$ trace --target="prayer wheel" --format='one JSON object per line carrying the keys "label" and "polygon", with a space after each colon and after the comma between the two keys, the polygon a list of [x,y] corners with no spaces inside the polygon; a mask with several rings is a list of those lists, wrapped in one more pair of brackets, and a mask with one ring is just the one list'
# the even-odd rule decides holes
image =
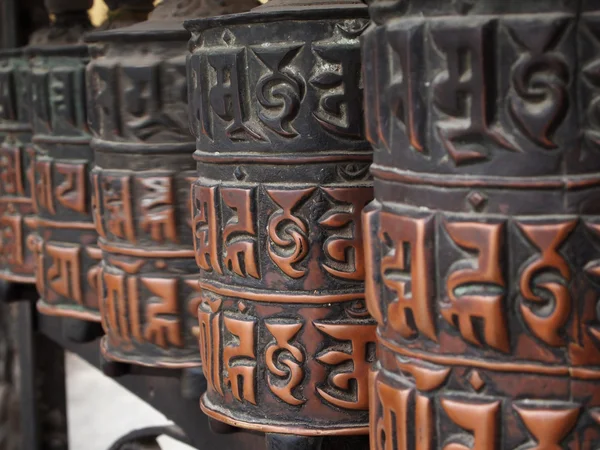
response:
{"label": "prayer wheel", "polygon": [[248,10],[255,1],[204,1],[180,2],[167,0],[158,6],[147,21],[130,27],[90,34],[87,38],[94,55],[87,74],[90,122],[94,138],[92,142],[96,165],[92,177],[95,200],[95,218],[103,260],[102,321],[106,334],[102,342],[102,353],[107,360],[162,367],[186,367],[199,365],[196,310],[199,300],[197,267],[194,258],[190,211],[190,184],[195,178],[194,139],[189,130],[187,111],[186,53],[189,34],[183,27],[183,18]]}
{"label": "prayer wheel", "polygon": [[[366,434],[368,430],[368,370],[375,357],[375,324],[366,311],[364,296],[364,266],[360,216],[363,207],[372,200],[372,182],[368,169],[373,154],[363,136],[362,92],[359,37],[368,24],[366,6],[358,1],[272,1],[247,13],[185,22],[192,35],[188,71],[191,127],[197,139],[195,156],[199,178],[191,188],[195,258],[200,269],[199,320],[202,363],[208,387],[200,406],[210,418],[238,427],[271,433],[307,436]],[[290,440],[271,441],[272,448],[286,448]],[[321,445],[308,439],[302,445]]]}
{"label": "prayer wheel", "polygon": [[371,376],[370,434],[372,450],[424,449],[595,448],[600,441],[600,327],[598,303],[600,283],[600,224],[598,214],[600,159],[598,109],[599,92],[600,4],[592,1],[466,1],[432,0],[419,2],[375,1],[369,7],[374,25],[363,36],[366,133],[374,148],[375,201],[366,209],[363,217],[367,262],[366,291],[369,311],[378,323],[378,359]]}
{"label": "prayer wheel", "polygon": [[29,73],[27,61],[23,57],[22,49],[0,51],[0,136],[0,279],[11,282],[28,283],[35,283],[34,256],[27,243],[36,226],[31,196],[31,179],[28,173],[32,166],[31,128],[29,119],[28,86]]}
{"label": "prayer wheel", "polygon": [[93,160],[86,115],[85,82],[85,67],[89,59],[87,45],[76,44],[54,44],[27,48],[26,53],[30,59],[31,112],[35,160],[31,170],[33,203],[36,210],[39,236],[31,237],[28,242],[29,248],[36,256],[36,282],[39,295],[38,309],[41,313],[99,322],[98,295],[101,253],[96,244],[97,237],[92,216],[89,174]]}

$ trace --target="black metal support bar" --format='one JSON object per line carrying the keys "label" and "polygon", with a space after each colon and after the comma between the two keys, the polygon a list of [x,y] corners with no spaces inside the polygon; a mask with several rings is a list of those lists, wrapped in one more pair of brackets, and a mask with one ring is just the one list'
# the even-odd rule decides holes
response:
{"label": "black metal support bar", "polygon": [[15,304],[18,311],[18,326],[17,330],[19,362],[21,422],[24,450],[68,450],[67,415],[64,350],[55,342],[36,332],[36,316],[33,302],[24,300]]}
{"label": "black metal support bar", "polygon": [[[146,368],[138,366],[130,366],[128,371],[123,375],[113,379],[141,399],[162,413],[176,424],[184,431],[192,445],[201,450],[221,449],[250,450],[263,450],[265,446],[264,435],[256,433],[242,432],[226,435],[216,435],[210,431],[207,418],[200,410],[197,399],[183,398],[182,393],[182,370]],[[98,341],[83,343],[78,343],[65,338],[62,329],[63,324],[60,318],[38,315],[39,331],[65,349],[76,354],[97,368],[101,369],[101,360]]]}

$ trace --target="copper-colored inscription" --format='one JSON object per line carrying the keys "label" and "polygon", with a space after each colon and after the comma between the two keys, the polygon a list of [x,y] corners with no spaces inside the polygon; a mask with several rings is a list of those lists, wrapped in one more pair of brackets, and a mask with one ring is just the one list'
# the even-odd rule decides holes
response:
{"label": "copper-colored inscription", "polygon": [[255,218],[253,214],[254,189],[227,188],[221,188],[221,194],[224,204],[232,210],[236,212],[236,215],[227,221],[223,230],[223,238],[225,249],[225,263],[229,269],[238,275],[244,277],[248,275],[256,279],[260,278],[257,260],[256,235]]}
{"label": "copper-colored inscription", "polygon": [[5,256],[8,262],[13,265],[22,265],[24,261],[23,229],[22,225],[23,219],[21,215],[8,215],[5,213],[0,218],[0,253]]}
{"label": "copper-colored inscription", "polygon": [[98,261],[98,263],[89,268],[87,274],[87,278],[88,284],[96,294],[98,299],[101,299],[103,290],[102,287],[102,270],[101,266],[102,260],[102,253],[100,249],[95,247],[87,247],[86,250],[87,254],[93,259]]}
{"label": "copper-colored inscription", "polygon": [[[420,366],[399,362],[398,366],[400,370],[411,375],[414,379],[416,389],[397,389],[376,378],[376,373],[371,373],[371,385],[373,390],[371,402],[371,445],[373,450],[392,450],[396,448],[406,450],[410,448],[409,439],[412,430],[414,429],[415,447],[420,450],[434,450],[435,429],[433,401],[422,392],[431,392],[439,388],[448,378],[450,370],[434,366]],[[414,428],[409,426],[409,417],[410,413],[414,414]],[[380,418],[377,413],[377,402],[381,405],[382,413]],[[410,403],[414,397],[414,406]]]}
{"label": "copper-colored inscription", "polygon": [[472,433],[472,443],[468,446],[458,442],[449,443],[444,446],[444,450],[494,450],[498,448],[498,417],[500,410],[500,401],[496,401],[491,403],[475,404],[446,399],[441,400],[442,407],[451,420],[464,429]]}
{"label": "copper-colored inscription", "polygon": [[[433,341],[437,341],[435,326],[432,310],[435,292],[432,280],[432,273],[433,263],[431,255],[427,250],[427,243],[433,234],[433,218],[429,217],[418,219],[404,217],[389,213],[382,212],[380,216],[380,223],[379,238],[389,250],[382,256],[381,269],[381,275],[385,286],[391,291],[395,293],[395,297],[388,307],[388,319],[391,327],[406,339],[413,338],[420,332]],[[410,292],[406,292],[408,283],[410,283]],[[412,319],[413,327],[409,318],[409,312]]]}
{"label": "copper-colored inscription", "polygon": [[[343,365],[347,367],[347,362],[352,361],[352,371],[345,368],[339,371],[333,369],[329,377],[329,381],[334,390],[322,387],[317,387],[317,391],[325,400],[338,407],[355,410],[368,410],[368,371],[371,363],[370,358],[369,346],[374,345],[376,338],[376,325],[344,324],[332,324],[320,322],[314,322],[315,327],[325,334],[337,340],[350,342],[350,353],[331,348],[318,356],[317,361],[335,367]],[[345,394],[353,395],[353,400],[347,400]],[[351,385],[355,386],[354,392],[351,392]]]}
{"label": "copper-colored inscription", "polygon": [[470,223],[447,223],[446,228],[451,238],[460,248],[477,253],[477,266],[473,268],[461,268],[450,271],[447,280],[448,303],[441,304],[441,315],[453,326],[455,320],[462,336],[470,343],[479,346],[483,345],[475,326],[475,319],[481,319],[483,323],[483,336],[487,345],[503,352],[509,352],[509,346],[504,299],[505,282],[501,267],[504,224]]}
{"label": "copper-colored inscription", "polygon": [[174,199],[173,179],[170,177],[153,177],[151,178],[138,178],[138,182],[143,186],[145,192],[141,199],[141,210],[142,216],[140,222],[142,229],[151,235],[152,240],[162,244],[166,241],[174,243],[178,243]]}
{"label": "copper-colored inscription", "polygon": [[300,385],[304,376],[304,371],[301,364],[305,361],[303,352],[299,347],[290,343],[302,328],[302,323],[280,323],[273,321],[271,322],[266,322],[266,327],[276,340],[266,347],[265,359],[267,367],[270,373],[269,378],[269,388],[276,396],[288,404],[297,406],[305,403],[305,400],[301,399],[294,395],[293,390]]}
{"label": "copper-colored inscription", "polygon": [[293,278],[299,278],[305,275],[305,269],[295,269],[294,265],[299,263],[305,258],[309,251],[308,226],[302,219],[294,214],[295,210],[311,195],[316,188],[307,188],[299,190],[267,190],[268,196],[281,208],[270,216],[267,227],[270,240],[268,250],[270,257],[284,273]]}
{"label": "copper-colored inscription", "polygon": [[110,233],[117,237],[125,239],[131,242],[135,242],[135,232],[133,218],[132,203],[131,176],[105,176],[103,179],[103,192],[102,192],[107,219],[107,228]]}
{"label": "copper-colored inscription", "polygon": [[35,186],[35,199],[38,207],[46,210],[52,214],[56,214],[53,197],[52,169],[52,165],[50,161],[42,161],[36,160],[35,167],[35,177],[36,181]]}
{"label": "copper-colored inscription", "polygon": [[120,274],[114,274],[103,270],[104,288],[106,295],[102,309],[102,320],[103,326],[110,340],[116,345],[120,344],[123,339],[126,342],[130,342],[129,328],[125,316],[126,307],[125,290],[125,276]]}
{"label": "copper-colored inscription", "polygon": [[10,195],[21,196],[25,195],[24,185],[22,173],[22,162],[21,147],[6,147],[2,146],[0,149],[0,180],[2,193]]}
{"label": "copper-colored inscription", "polygon": [[195,215],[193,219],[193,227],[195,235],[194,244],[194,248],[196,255],[196,261],[199,267],[204,270],[209,271],[215,270],[217,273],[222,274],[219,256],[218,240],[217,203],[217,187],[212,187],[192,185],[193,194],[192,197],[195,203]]}
{"label": "copper-colored inscription", "polygon": [[52,265],[48,268],[47,275],[48,285],[52,290],[60,295],[73,300],[81,304],[82,300],[80,257],[81,250],[79,246],[67,247],[55,245],[48,243],[45,247],[46,255],[52,259]]}
{"label": "copper-colored inscription", "polygon": [[[331,259],[333,263],[325,263],[323,267],[331,274],[341,278],[355,280],[364,280],[365,273],[361,214],[363,209],[373,198],[373,190],[369,187],[362,187],[358,188],[323,188],[323,191],[338,202],[342,202],[343,206],[334,207],[319,220],[321,225],[342,233],[329,237],[325,242],[325,253]],[[347,236],[349,230],[350,236]]]}
{"label": "copper-colored inscription", "polygon": [[177,279],[151,278],[142,278],[142,283],[154,294],[148,299],[149,305],[147,306],[146,317],[147,322],[144,333],[145,339],[163,348],[168,348],[168,343],[178,347],[183,347],[183,340],[177,300]]}
{"label": "copper-colored inscription", "polygon": [[93,186],[93,193],[91,201],[92,210],[93,214],[93,219],[95,226],[97,232],[100,237],[106,239],[106,234],[103,221],[102,215],[102,211],[100,206],[101,192],[101,179],[100,174],[96,173],[92,173],[91,177]]}
{"label": "copper-colored inscription", "polygon": [[45,296],[45,289],[46,283],[45,279],[44,254],[43,249],[44,243],[40,236],[36,234],[31,234],[27,237],[27,241],[26,243],[29,250],[33,253],[35,260],[34,266],[35,270],[36,287],[37,291],[41,296]]}
{"label": "copper-colored inscription", "polygon": [[198,311],[199,329],[199,342],[203,371],[209,387],[224,396],[221,381],[221,377],[222,365],[220,356],[221,342],[221,313],[219,310],[222,303],[222,299],[212,299],[208,297],[204,297]]}
{"label": "copper-colored inscription", "polygon": [[580,407],[574,407],[559,409],[542,408],[542,409],[513,405],[518,414],[536,442],[537,446],[529,447],[533,450],[558,449],[562,448],[561,443],[574,426],[580,414]]}
{"label": "copper-colored inscription", "polygon": [[[564,344],[565,338],[559,334],[568,319],[571,309],[571,298],[568,289],[568,283],[571,278],[569,266],[563,257],[558,253],[558,249],[575,227],[577,221],[571,221],[556,224],[536,225],[520,224],[521,229],[525,235],[541,252],[540,256],[528,264],[522,272],[519,287],[524,299],[535,304],[542,308],[541,315],[536,310],[525,303],[520,304],[521,313],[533,333],[549,345],[560,346]],[[536,283],[536,278],[545,273],[559,273],[562,279],[542,279]],[[547,312],[548,307],[553,309]]]}
{"label": "copper-colored inscription", "polygon": [[[380,381],[376,380],[374,386],[373,397],[379,401],[382,409],[382,413],[381,417],[377,417],[371,424],[371,446],[372,450],[406,450],[409,448],[408,443],[406,427],[408,423],[408,416],[407,405],[409,397],[411,393],[411,389],[396,389]],[[425,450],[428,447],[417,447],[421,450]],[[375,410],[375,404],[371,408]]]}
{"label": "copper-colored inscription", "polygon": [[[495,61],[483,45],[490,23],[475,22],[472,27],[466,27],[449,21],[434,28],[432,35],[436,48],[446,61],[446,68],[433,79],[433,104],[446,115],[436,123],[436,129],[449,155],[458,165],[482,160],[486,158],[485,153],[476,146],[465,145],[475,138],[489,145],[496,145],[509,150],[514,150],[514,146],[509,140],[506,133],[493,123],[488,112],[496,98],[493,97],[493,80],[485,78],[493,73]],[[471,100],[462,106],[461,97],[467,94]]]}
{"label": "copper-colored inscription", "polygon": [[56,187],[56,197],[61,204],[74,211],[81,213],[86,213],[86,198],[87,200],[86,183],[87,171],[86,164],[70,164],[56,163],[55,166],[57,172],[65,176],[65,181]]}
{"label": "copper-colored inscription", "polygon": [[224,317],[223,321],[225,329],[234,336],[235,341],[224,347],[223,352],[224,369],[226,373],[224,377],[223,382],[231,387],[232,395],[240,402],[246,401],[256,405],[256,394],[255,390],[256,378],[255,330],[256,320],[249,319],[241,320],[231,317]]}

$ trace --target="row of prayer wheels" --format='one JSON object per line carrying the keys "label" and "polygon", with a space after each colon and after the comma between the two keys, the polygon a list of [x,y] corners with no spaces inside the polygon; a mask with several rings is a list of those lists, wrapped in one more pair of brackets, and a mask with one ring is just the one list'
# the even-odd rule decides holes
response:
{"label": "row of prayer wheels", "polygon": [[202,367],[208,385],[200,406],[211,419],[244,429],[306,437],[306,447],[318,448],[320,436],[370,435],[371,450],[591,449],[600,444],[600,218],[600,95],[600,2],[593,0],[420,0],[373,0],[368,6],[357,0],[274,0],[257,8],[253,0],[165,0],[144,22],[79,33],[79,39],[53,40],[0,55],[1,279],[37,285],[40,313],[103,324],[101,352],[108,361],[166,368]]}

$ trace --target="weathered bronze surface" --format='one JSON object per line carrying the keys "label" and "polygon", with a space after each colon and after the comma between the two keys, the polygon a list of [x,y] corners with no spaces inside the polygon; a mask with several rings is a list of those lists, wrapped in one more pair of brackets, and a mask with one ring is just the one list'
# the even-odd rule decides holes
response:
{"label": "weathered bronze surface", "polygon": [[598,315],[600,240],[598,175],[600,171],[598,105],[599,94],[600,4],[592,1],[430,1],[414,2],[373,2],[370,13],[378,25],[365,33],[363,51],[366,121],[366,132],[375,149],[374,166],[376,200],[363,215],[367,253],[367,294],[369,310],[378,322],[378,359],[371,381],[371,449],[455,449],[594,448],[600,440],[600,319]]}
{"label": "weathered bronze surface", "polygon": [[191,98],[190,119],[198,141],[195,156],[199,177],[192,188],[194,240],[197,264],[200,268],[199,317],[201,355],[208,388],[200,403],[209,417],[240,427],[275,433],[310,435],[367,433],[368,369],[374,358],[375,324],[367,314],[364,301],[364,270],[360,215],[363,207],[372,199],[372,183],[367,169],[372,156],[369,145],[363,140],[359,36],[368,24],[365,7],[359,2],[274,2],[247,13],[185,22],[192,35],[188,72]]}
{"label": "weathered bronze surface", "polygon": [[31,167],[31,156],[33,152],[31,145],[31,131],[28,100],[29,86],[28,66],[21,49],[0,51],[0,138],[2,142],[0,148],[0,279],[13,282],[34,283],[34,255],[26,243],[36,226],[31,196],[31,178],[26,174]]}
{"label": "weathered bronze surface", "polygon": [[198,349],[196,312],[199,301],[197,267],[194,260],[190,211],[190,184],[195,178],[193,157],[194,139],[189,130],[187,110],[186,56],[189,33],[183,27],[183,17],[249,10],[253,1],[208,2],[197,0],[192,2],[166,1],[154,11],[148,21],[134,26],[90,35],[87,40],[93,45],[94,58],[88,69],[88,86],[90,102],[90,122],[94,135],[93,144],[97,164],[92,176],[96,207],[96,223],[103,256],[103,275],[104,291],[102,299],[103,323],[106,335],[102,343],[102,352],[107,359],[151,366],[182,367],[201,364]]}
{"label": "weathered bronze surface", "polygon": [[85,68],[88,58],[88,51],[85,45],[72,44],[30,47],[25,51],[29,57],[31,70],[31,114],[35,152],[35,162],[32,166],[31,173],[34,185],[32,195],[37,214],[39,236],[28,239],[28,246],[36,255],[36,282],[40,298],[38,309],[44,313],[97,321],[99,317],[97,296],[99,267],[101,253],[96,244],[97,236],[92,217],[89,172],[93,157],[89,142],[91,137],[87,127],[85,96]]}

